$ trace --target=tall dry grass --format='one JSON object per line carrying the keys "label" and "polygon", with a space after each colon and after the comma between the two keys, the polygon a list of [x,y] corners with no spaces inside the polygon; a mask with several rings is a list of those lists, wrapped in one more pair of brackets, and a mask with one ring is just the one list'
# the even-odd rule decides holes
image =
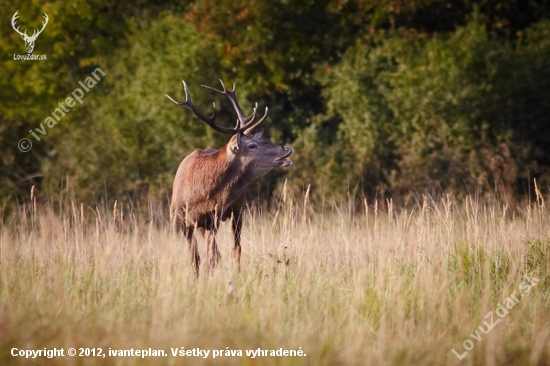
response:
{"label": "tall dry grass", "polygon": [[[276,209],[265,212],[254,210],[247,211],[243,235],[242,269],[239,275],[232,259],[230,230],[224,225],[218,235],[223,262],[213,271],[208,271],[204,241],[200,241],[202,264],[200,278],[194,277],[188,248],[183,238],[169,230],[166,219],[148,220],[123,207],[104,209],[85,207],[70,200],[20,206],[19,212],[0,225],[0,364],[131,364],[356,365],[549,365],[550,357],[550,215],[541,196],[536,203],[513,207],[502,204],[482,204],[468,196],[459,204],[451,196],[435,201],[427,197],[414,208],[396,208],[389,202],[377,202],[357,212],[336,206],[329,210],[316,210],[285,195]],[[99,347],[103,349],[163,349],[168,353],[177,347],[226,350],[269,349],[303,349],[306,357],[223,357],[203,359],[171,356],[160,358],[70,357],[28,360],[10,355],[11,348],[25,349]],[[484,316],[517,289],[527,273],[541,280],[489,333],[484,335],[460,362],[451,350],[464,353],[463,343],[484,322]],[[164,211],[151,207],[151,217]]]}

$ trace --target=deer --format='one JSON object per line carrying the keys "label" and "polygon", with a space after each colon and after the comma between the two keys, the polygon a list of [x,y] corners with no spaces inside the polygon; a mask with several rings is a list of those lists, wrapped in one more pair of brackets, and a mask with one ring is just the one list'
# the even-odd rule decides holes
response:
{"label": "deer", "polygon": [[24,41],[26,49],[28,54],[32,53],[34,48],[36,39],[42,32],[45,28],[47,24],[49,19],[46,13],[44,15],[45,22],[42,23],[42,29],[38,30],[34,30],[31,36],[27,35],[27,30],[24,32],[19,31],[20,26],[16,26],[16,20],[19,16],[17,10],[11,19],[11,24],[14,30],[19,34],[20,34]]}
{"label": "deer", "polygon": [[233,254],[236,259],[240,273],[241,249],[242,211],[244,207],[247,188],[252,182],[277,168],[290,166],[293,162],[287,158],[293,153],[292,148],[274,144],[263,137],[263,131],[254,132],[266,119],[269,110],[266,106],[264,116],[256,121],[257,102],[250,116],[245,116],[236,96],[236,85],[230,91],[220,78],[222,90],[205,85],[201,86],[226,96],[231,103],[237,115],[237,123],[232,129],[215,123],[216,115],[216,107],[214,102],[212,116],[205,116],[193,105],[187,84],[183,81],[185,101],[178,101],[167,95],[170,100],[176,104],[188,107],[196,116],[217,132],[231,136],[229,142],[220,149],[197,149],[183,159],[175,175],[170,208],[170,218],[173,229],[182,232],[188,243],[191,253],[192,267],[199,276],[200,259],[195,231],[199,231],[206,239],[208,256],[211,248],[210,270],[214,268],[221,259],[215,237],[221,221],[230,220],[233,237]]}

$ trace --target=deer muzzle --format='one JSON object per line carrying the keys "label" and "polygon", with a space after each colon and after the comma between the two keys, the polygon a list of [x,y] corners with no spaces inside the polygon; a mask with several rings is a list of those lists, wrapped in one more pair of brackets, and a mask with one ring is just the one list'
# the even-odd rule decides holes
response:
{"label": "deer muzzle", "polygon": [[287,152],[281,157],[280,157],[277,159],[276,160],[277,165],[281,167],[287,167],[291,165],[293,163],[292,160],[287,159],[293,152],[292,148],[288,147],[281,147]]}

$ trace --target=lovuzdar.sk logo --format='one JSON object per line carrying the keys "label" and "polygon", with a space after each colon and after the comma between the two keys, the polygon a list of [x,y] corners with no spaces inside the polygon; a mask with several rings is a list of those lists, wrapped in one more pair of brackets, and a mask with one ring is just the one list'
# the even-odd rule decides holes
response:
{"label": "lovuzdar.sk logo", "polygon": [[45,60],[47,59],[45,54],[41,55],[35,55],[32,53],[34,49],[36,40],[45,28],[47,24],[49,19],[46,13],[43,16],[45,20],[40,30],[34,29],[32,35],[27,34],[28,28],[23,32],[19,31],[20,26],[16,26],[16,21],[19,16],[17,10],[11,19],[11,24],[14,30],[21,36],[24,41],[27,54],[22,55],[18,55],[14,54],[14,60]]}

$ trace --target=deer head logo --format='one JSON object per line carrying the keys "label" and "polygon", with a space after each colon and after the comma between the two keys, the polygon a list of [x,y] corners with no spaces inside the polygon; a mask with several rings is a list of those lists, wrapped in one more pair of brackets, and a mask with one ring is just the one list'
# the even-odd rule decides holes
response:
{"label": "deer head logo", "polygon": [[18,11],[16,11],[12,18],[11,24],[15,31],[20,34],[24,41],[26,49],[28,54],[32,54],[35,44],[35,42],[40,33],[44,30],[47,24],[49,19],[46,12],[44,16],[45,21],[43,24],[42,29],[38,30],[34,30],[31,36],[27,35],[27,30],[24,32],[19,31],[19,26],[16,27],[16,20],[19,16],[18,15]]}

